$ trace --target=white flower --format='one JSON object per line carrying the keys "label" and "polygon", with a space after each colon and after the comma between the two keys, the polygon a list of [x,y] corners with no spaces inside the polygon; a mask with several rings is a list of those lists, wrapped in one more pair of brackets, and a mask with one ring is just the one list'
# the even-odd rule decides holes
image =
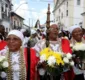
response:
{"label": "white flower", "polygon": [[77,43],[73,46],[73,50],[79,51],[80,50],[85,51],[85,44],[81,43]]}
{"label": "white flower", "polygon": [[46,55],[44,54],[40,56],[40,61],[41,63],[45,61],[46,59]]}
{"label": "white flower", "polygon": [[0,62],[4,61],[2,60],[4,59],[0,57]]}
{"label": "white flower", "polygon": [[72,58],[72,55],[69,53],[67,53],[66,56],[69,60],[70,59]]}
{"label": "white flower", "polygon": [[74,62],[72,60],[70,63],[71,66],[74,66]]}
{"label": "white flower", "polygon": [[73,50],[79,51],[77,50],[79,50],[79,46],[78,45],[74,45],[76,46],[73,46]]}
{"label": "white flower", "polygon": [[4,60],[5,58],[5,56],[0,56],[0,62]]}
{"label": "white flower", "polygon": [[46,74],[45,73],[45,69],[41,68],[39,70],[39,74],[42,75]]}
{"label": "white flower", "polygon": [[51,56],[49,57],[47,62],[49,66],[51,66],[55,64],[56,62],[56,60],[54,56]]}
{"label": "white flower", "polygon": [[84,51],[85,49],[85,44],[82,44],[81,49],[82,50]]}
{"label": "white flower", "polygon": [[6,54],[7,50],[6,48],[1,50],[0,49],[0,54],[4,56]]}
{"label": "white flower", "polygon": [[64,57],[63,60],[65,63],[69,63],[69,59],[66,57]]}
{"label": "white flower", "polygon": [[3,56],[1,57],[4,59],[7,57]]}
{"label": "white flower", "polygon": [[5,78],[7,76],[5,72],[1,72],[1,76],[0,74],[1,78]]}
{"label": "white flower", "polygon": [[73,47],[73,44],[70,44],[70,47]]}
{"label": "white flower", "polygon": [[4,68],[7,68],[9,65],[7,61],[4,61],[2,65]]}

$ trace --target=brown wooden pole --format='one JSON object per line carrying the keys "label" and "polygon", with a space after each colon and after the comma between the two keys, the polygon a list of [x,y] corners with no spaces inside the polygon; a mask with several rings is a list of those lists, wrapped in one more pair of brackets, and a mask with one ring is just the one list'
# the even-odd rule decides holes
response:
{"label": "brown wooden pole", "polygon": [[48,6],[47,17],[46,25],[47,29],[49,29],[50,23],[50,4],[48,4]]}
{"label": "brown wooden pole", "polygon": [[47,15],[46,28],[47,28],[46,35],[46,47],[50,46],[49,45],[49,36],[48,38],[49,34],[50,20],[50,4],[48,4],[48,8]]}

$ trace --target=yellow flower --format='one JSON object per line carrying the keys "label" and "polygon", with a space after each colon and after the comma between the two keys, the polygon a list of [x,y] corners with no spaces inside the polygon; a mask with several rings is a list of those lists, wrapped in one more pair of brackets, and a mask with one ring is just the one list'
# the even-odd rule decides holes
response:
{"label": "yellow flower", "polygon": [[51,56],[53,52],[52,52],[50,48],[46,48],[44,49],[40,52],[40,56],[44,54],[46,55],[46,61],[50,55]]}
{"label": "yellow flower", "polygon": [[61,54],[58,52],[53,54],[54,55],[56,59],[56,62],[59,66],[60,64],[64,65],[64,62],[63,62]]}
{"label": "yellow flower", "polygon": [[64,65],[64,63],[62,59],[57,59],[57,64],[59,65],[61,65],[59,64]]}
{"label": "yellow flower", "polygon": [[61,54],[58,52],[56,52],[52,51],[49,47],[44,49],[40,52],[40,56],[44,54],[45,56],[46,54],[46,59],[47,61],[50,56],[54,56],[56,60],[56,64],[58,65],[62,64],[60,65],[64,65],[64,62],[63,62]]}
{"label": "yellow flower", "polygon": [[76,45],[81,45],[83,43],[81,42],[77,42]]}
{"label": "yellow flower", "polygon": [[40,55],[49,53],[50,52],[50,48],[47,48],[43,49],[40,53]]}

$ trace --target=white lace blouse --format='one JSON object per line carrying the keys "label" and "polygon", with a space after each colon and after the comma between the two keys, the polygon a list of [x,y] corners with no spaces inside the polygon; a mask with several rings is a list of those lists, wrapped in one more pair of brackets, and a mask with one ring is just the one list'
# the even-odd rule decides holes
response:
{"label": "white lace blouse", "polygon": [[19,68],[20,70],[19,65],[19,59],[20,55],[19,57],[19,52],[15,53],[11,53],[12,55],[11,56],[12,62],[11,62],[13,73],[13,80],[19,80]]}

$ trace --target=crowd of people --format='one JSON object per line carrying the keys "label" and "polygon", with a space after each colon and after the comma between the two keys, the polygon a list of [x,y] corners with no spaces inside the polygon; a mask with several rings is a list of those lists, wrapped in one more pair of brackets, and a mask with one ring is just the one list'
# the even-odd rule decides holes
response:
{"label": "crowd of people", "polygon": [[[72,50],[70,45],[75,45],[77,42],[85,44],[85,30],[83,29],[78,25],[76,25],[69,27],[68,31],[64,31],[62,30],[60,34],[59,31],[59,26],[55,24],[53,24],[49,26],[48,32],[48,36],[46,35],[46,31],[42,31],[38,29],[34,30],[33,28],[30,33],[30,35],[26,29],[16,30],[12,30],[7,33],[6,34],[5,29],[3,25],[0,25],[0,55],[6,56],[9,66],[7,70],[3,75],[6,74],[6,76],[1,80],[51,80],[50,76],[47,74],[44,63],[40,64],[39,62],[40,58],[40,51],[46,48],[46,44],[47,40],[46,37],[48,37],[49,41],[49,47],[52,51],[57,52],[68,52],[72,54]],[[73,66],[69,69],[65,71],[63,71],[63,73],[56,76],[56,79],[54,76],[53,80],[57,79],[58,80],[84,80],[84,70],[80,69],[76,63],[77,63],[78,59],[76,57],[75,64],[74,66]],[[62,37],[67,37],[68,39],[68,41],[63,43],[62,41]],[[69,45],[68,46],[66,45],[69,41]]]}

